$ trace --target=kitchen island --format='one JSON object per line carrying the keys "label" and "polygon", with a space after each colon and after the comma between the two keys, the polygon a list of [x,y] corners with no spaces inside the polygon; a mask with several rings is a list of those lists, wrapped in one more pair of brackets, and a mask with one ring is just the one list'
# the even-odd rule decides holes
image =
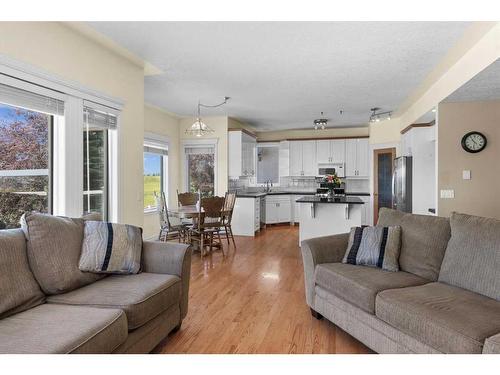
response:
{"label": "kitchen island", "polygon": [[312,238],[349,232],[351,227],[357,226],[361,226],[361,220],[362,210],[364,202],[359,197],[348,196],[336,197],[331,199],[314,196],[305,196],[295,200],[299,205],[299,247],[302,240]]}

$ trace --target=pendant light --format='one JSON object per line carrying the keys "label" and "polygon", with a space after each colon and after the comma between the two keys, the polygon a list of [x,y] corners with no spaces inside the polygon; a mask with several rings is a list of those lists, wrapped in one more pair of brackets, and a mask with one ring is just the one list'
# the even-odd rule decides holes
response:
{"label": "pendant light", "polygon": [[198,102],[197,111],[197,117],[194,123],[187,129],[186,128],[185,134],[192,135],[199,137],[209,134],[214,133],[214,130],[204,123],[201,118],[200,109],[202,107],[209,108],[213,108],[221,106],[227,103],[230,97],[224,97],[224,101],[222,103],[214,105],[208,105]]}

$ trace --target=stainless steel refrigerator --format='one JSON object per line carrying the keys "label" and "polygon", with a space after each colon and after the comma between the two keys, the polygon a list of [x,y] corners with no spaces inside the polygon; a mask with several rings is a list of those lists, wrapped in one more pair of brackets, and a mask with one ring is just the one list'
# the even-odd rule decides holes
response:
{"label": "stainless steel refrigerator", "polygon": [[394,168],[392,182],[392,186],[393,204],[394,208],[400,211],[411,213],[412,211],[412,157],[408,156],[403,156],[394,159]]}

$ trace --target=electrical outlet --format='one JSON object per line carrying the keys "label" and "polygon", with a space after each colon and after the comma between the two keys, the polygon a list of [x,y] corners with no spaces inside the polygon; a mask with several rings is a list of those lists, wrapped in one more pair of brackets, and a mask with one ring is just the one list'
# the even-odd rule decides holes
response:
{"label": "electrical outlet", "polygon": [[463,173],[463,180],[471,180],[471,171],[469,170],[463,170],[462,175]]}
{"label": "electrical outlet", "polygon": [[452,189],[448,190],[440,190],[440,198],[445,199],[453,199],[454,197],[454,190],[450,190]]}

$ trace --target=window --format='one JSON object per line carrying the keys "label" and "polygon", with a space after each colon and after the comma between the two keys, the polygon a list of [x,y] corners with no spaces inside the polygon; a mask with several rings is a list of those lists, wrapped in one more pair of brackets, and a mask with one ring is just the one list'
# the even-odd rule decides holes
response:
{"label": "window", "polygon": [[215,146],[201,146],[199,147],[185,147],[186,163],[186,167],[187,171],[186,175],[187,179],[187,189],[191,192],[196,192],[201,191],[202,196],[213,196],[215,193]]}
{"label": "window", "polygon": [[55,117],[63,114],[64,108],[64,102],[52,98],[22,90],[8,85],[0,84],[0,229],[20,227],[19,220],[24,212],[33,210],[48,213],[52,212],[52,130]]}
{"label": "window", "polygon": [[116,116],[87,107],[84,107],[84,114],[83,145],[83,213],[97,212],[101,214],[104,220],[108,220],[108,194],[109,146],[108,135],[109,131],[116,128]]}
{"label": "window", "polygon": [[274,184],[279,184],[279,146],[257,145],[257,184],[263,184],[269,181]]}
{"label": "window", "polygon": [[147,143],[144,147],[144,211],[152,210],[156,208],[156,203],[154,194],[164,192],[166,184],[165,181],[166,175],[165,170],[168,163],[168,153],[166,149],[150,145]]}

